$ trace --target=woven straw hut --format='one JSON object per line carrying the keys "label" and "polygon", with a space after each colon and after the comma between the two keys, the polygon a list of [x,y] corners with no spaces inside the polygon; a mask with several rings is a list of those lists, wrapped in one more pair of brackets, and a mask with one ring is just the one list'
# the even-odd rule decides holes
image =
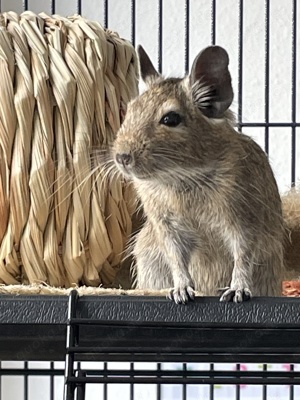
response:
{"label": "woven straw hut", "polygon": [[117,272],[125,245],[132,228],[131,216],[134,210],[134,196],[130,186],[110,172],[111,165],[108,160],[109,147],[120,125],[125,104],[137,93],[137,66],[135,50],[130,43],[120,38],[116,33],[103,29],[101,25],[78,16],[68,18],[25,12],[20,15],[11,12],[0,14],[0,223],[0,283],[9,284],[44,282],[52,286],[69,287],[75,284],[84,284],[94,286],[111,284]]}

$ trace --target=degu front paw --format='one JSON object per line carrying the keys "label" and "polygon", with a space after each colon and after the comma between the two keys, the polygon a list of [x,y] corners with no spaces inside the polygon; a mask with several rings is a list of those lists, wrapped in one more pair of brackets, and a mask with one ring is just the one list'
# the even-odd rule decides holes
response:
{"label": "degu front paw", "polygon": [[252,296],[250,289],[246,288],[235,288],[227,287],[223,289],[220,289],[225,292],[221,295],[220,300],[222,302],[230,302],[232,301],[236,303],[239,303],[250,299]]}
{"label": "degu front paw", "polygon": [[194,288],[191,286],[178,286],[171,289],[168,296],[170,300],[174,300],[176,304],[184,304],[188,302],[190,300],[194,300],[195,295]]}

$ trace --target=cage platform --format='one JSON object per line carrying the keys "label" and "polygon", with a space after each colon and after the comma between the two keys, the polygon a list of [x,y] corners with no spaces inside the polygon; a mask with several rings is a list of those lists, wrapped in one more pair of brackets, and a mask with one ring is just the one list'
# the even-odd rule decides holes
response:
{"label": "cage platform", "polygon": [[[278,361],[288,355],[289,362],[300,362],[300,300],[296,298],[256,298],[240,304],[220,303],[218,298],[198,298],[186,305],[177,305],[164,297],[138,296],[85,296],[79,297],[75,289],[69,296],[12,296],[6,295],[0,296],[0,359],[5,360],[37,360],[42,361],[64,360],[66,353],[74,353],[76,359],[83,360],[93,354],[93,360],[118,361],[142,360],[155,361],[224,361],[247,361],[252,362],[256,360]],[[67,328],[71,329],[75,342],[66,346]]]}

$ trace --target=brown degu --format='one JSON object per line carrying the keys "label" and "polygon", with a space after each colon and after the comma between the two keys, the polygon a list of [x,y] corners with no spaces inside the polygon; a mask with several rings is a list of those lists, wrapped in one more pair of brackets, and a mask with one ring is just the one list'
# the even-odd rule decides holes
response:
{"label": "brown degu", "polygon": [[274,296],[281,295],[284,231],[280,197],[273,173],[265,153],[251,138],[236,131],[229,110],[233,97],[231,78],[228,68],[229,60],[227,52],[219,46],[211,46],[200,52],[194,61],[190,75],[182,79],[174,78],[165,79],[157,72],[143,48],[139,46],[140,73],[147,86],[147,90],[129,103],[124,121],[117,135],[113,148],[114,161],[123,175],[132,180],[142,204],[146,219],[144,226],[136,236],[133,252],[135,263],[137,288],[161,289],[170,288],[170,297],[177,303],[184,303],[193,298],[195,289],[207,297],[221,294],[220,301],[241,302],[253,296]]}

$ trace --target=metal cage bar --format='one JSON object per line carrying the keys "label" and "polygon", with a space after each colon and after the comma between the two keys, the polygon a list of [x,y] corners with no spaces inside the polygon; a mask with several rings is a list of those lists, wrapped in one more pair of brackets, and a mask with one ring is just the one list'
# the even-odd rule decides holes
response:
{"label": "metal cage bar", "polygon": [[243,110],[242,106],[243,102],[243,94],[242,96],[243,90],[243,19],[244,17],[243,12],[243,8],[244,0],[240,0],[239,3],[239,31],[238,52],[238,128],[241,132],[243,117]]}
{"label": "metal cage bar", "polygon": [[291,185],[294,186],[296,181],[296,121],[296,109],[297,95],[296,88],[297,78],[296,74],[297,64],[296,66],[297,60],[297,0],[293,0],[292,31],[292,94],[291,92],[292,100],[291,120],[293,124],[291,131]]}
{"label": "metal cage bar", "polygon": [[106,28],[108,27],[108,0],[103,0],[103,9],[104,19],[103,23],[105,29]]}
{"label": "metal cage bar", "polygon": [[189,52],[190,32],[190,0],[185,0],[185,12],[184,16],[185,22],[185,30],[184,34],[185,40],[184,62],[185,68],[185,73],[187,74],[189,71],[189,58],[190,52]]}
{"label": "metal cage bar", "polygon": [[77,0],[77,12],[80,16],[82,12],[82,0]]}
{"label": "metal cage bar", "polygon": [[136,0],[131,0],[131,42],[135,47],[136,37]]}
{"label": "metal cage bar", "polygon": [[163,0],[158,0],[158,72],[161,73],[162,71],[162,59],[163,39]]}
{"label": "metal cage bar", "polygon": [[[71,324],[72,319],[76,317],[76,307],[78,296],[78,291],[74,290],[70,292],[69,300],[68,315],[68,319],[66,339],[66,349],[65,372],[65,387],[64,400],[74,400],[74,396],[76,385],[72,379],[75,378],[74,357],[74,352],[70,352],[69,349],[76,346],[78,342],[78,326]],[[82,376],[78,376],[77,379],[79,380]]]}
{"label": "metal cage bar", "polygon": [[51,0],[50,3],[50,12],[52,15],[56,13],[56,5],[55,0]]}
{"label": "metal cage bar", "polygon": [[265,0],[265,124],[266,122],[265,129],[265,150],[268,155],[269,151],[269,126],[270,128],[269,121],[269,103],[270,81],[270,72],[269,74],[270,66],[270,0]]}
{"label": "metal cage bar", "polygon": [[211,7],[211,44],[214,45],[216,44],[216,4],[217,0],[212,0]]}

